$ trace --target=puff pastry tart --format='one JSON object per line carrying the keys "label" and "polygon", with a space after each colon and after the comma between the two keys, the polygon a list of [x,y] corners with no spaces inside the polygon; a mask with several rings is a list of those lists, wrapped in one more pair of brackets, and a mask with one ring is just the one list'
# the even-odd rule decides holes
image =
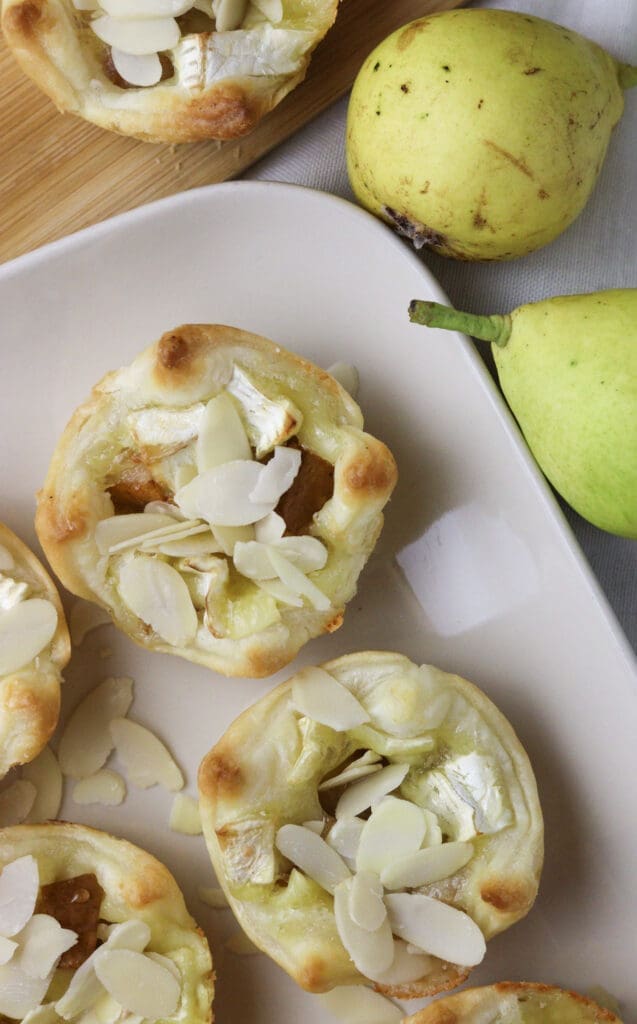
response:
{"label": "puff pastry tart", "polygon": [[212,1019],[213,978],[209,944],[188,913],[179,887],[166,868],[149,854],[131,844],[85,826],[55,822],[43,825],[17,826],[0,830],[0,1019],[35,1024],[55,1024],[65,1021],[79,1024],[157,1022],[164,1024],[208,1024]]}
{"label": "puff pastry tart", "polygon": [[23,69],[62,111],[74,113],[105,128],[150,141],[187,142],[208,139],[231,139],[245,134],[292,89],[304,78],[313,50],[335,20],[338,0],[2,0],[4,36]]}
{"label": "puff pastry tart", "polygon": [[400,998],[424,997],[459,984],[484,957],[486,940],[523,917],[534,903],[543,856],[543,825],[534,776],[527,757],[510,725],[485,695],[465,680],[393,653],[363,652],[300,671],[241,715],[201,763],[199,779],[202,822],[212,862],[238,920],[253,942],[280,964],[303,988],[319,993],[343,985],[373,983],[378,991]]}
{"label": "puff pastry tart", "polygon": [[70,640],[63,610],[55,585],[39,561],[26,545],[9,529],[0,522],[0,777],[4,776],[12,766],[32,761],[46,745],[56,726],[59,714],[61,673],[70,658]]}
{"label": "puff pastry tart", "polygon": [[617,1016],[588,999],[573,992],[542,984],[519,982],[507,982],[479,988],[468,989],[437,1001],[406,1019],[402,1024],[484,1024],[496,1021],[500,1024],[622,1024]]}
{"label": "puff pastry tart", "polygon": [[396,482],[395,462],[385,445],[363,432],[360,408],[330,375],[269,341],[231,327],[191,324],[167,333],[128,367],[106,376],[71,420],[56,449],[38,506],[35,526],[54,571],[70,590],[107,608],[118,625],[140,643],[154,650],[175,653],[227,675],[267,676],[288,663],[307,639],[340,626],[344,605],[355,593],[357,578],[376,541],[383,522],[382,510]]}

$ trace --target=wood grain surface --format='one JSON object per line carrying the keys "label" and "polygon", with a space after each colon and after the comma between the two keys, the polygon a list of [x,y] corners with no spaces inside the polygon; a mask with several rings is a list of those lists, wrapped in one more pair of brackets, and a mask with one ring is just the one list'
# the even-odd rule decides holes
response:
{"label": "wood grain surface", "polygon": [[0,39],[0,134],[2,158],[0,165],[0,263],[115,214],[186,189],[233,178],[305,124],[348,90],[364,58],[381,39],[394,29],[420,15],[461,6],[464,0],[342,0],[337,22],[316,51],[306,79],[248,136],[229,143],[208,142],[177,146],[147,143],[110,133],[69,114],[62,114],[24,75]]}

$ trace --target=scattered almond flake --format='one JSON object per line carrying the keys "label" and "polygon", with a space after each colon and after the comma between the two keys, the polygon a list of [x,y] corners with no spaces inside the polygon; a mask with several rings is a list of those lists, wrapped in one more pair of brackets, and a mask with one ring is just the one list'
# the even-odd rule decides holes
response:
{"label": "scattered almond flake", "polygon": [[337,987],[330,991],[314,997],[329,1013],[344,1024],[401,1024],[404,1014],[402,1009],[385,997],[369,988],[359,985]]}
{"label": "scattered almond flake", "polygon": [[[205,406],[200,402],[188,408],[175,409],[160,407],[153,407],[133,411],[128,414],[127,420],[137,447],[177,445],[184,446],[196,438],[204,415]],[[127,8],[127,13],[114,15],[128,19],[134,19],[140,16],[135,10],[136,6],[146,7],[145,16],[155,18],[163,16],[151,13],[152,8],[148,1],[140,5],[120,0],[107,0],[101,4],[107,13],[112,15],[117,8]],[[154,53],[164,47],[158,47],[142,53]],[[139,54],[138,50],[128,50],[127,54]],[[171,19],[172,11],[168,11],[164,16]],[[156,26],[148,24],[151,32]],[[107,10],[110,4],[114,10]],[[117,42],[112,43],[117,48]]]}
{"label": "scattered almond flake", "polygon": [[13,965],[19,968],[31,977],[42,979],[47,977],[57,962],[61,955],[77,943],[79,937],[75,931],[62,928],[55,918],[46,914],[34,914],[16,937],[19,947],[13,958]]}
{"label": "scattered almond flake", "polygon": [[150,19],[140,18],[120,19],[104,15],[90,21],[90,27],[103,42],[124,52],[135,55],[141,55],[174,49],[180,38],[179,24],[172,18],[158,18]]}
{"label": "scattered almond flake", "polygon": [[395,986],[408,984],[426,977],[434,969],[434,963],[431,957],[419,950],[406,944],[403,940],[397,939],[394,943],[394,959],[390,967],[384,972],[380,972],[374,980],[379,983],[386,986]]}
{"label": "scattered almond flake", "polygon": [[186,518],[179,508],[171,502],[159,500],[154,500],[145,505],[143,514],[148,515],[154,513],[158,513],[167,515],[178,521],[184,521]]}
{"label": "scattered almond flake", "polygon": [[293,591],[307,598],[316,610],[325,611],[330,608],[330,599],[311,581],[273,546],[269,546],[268,550],[271,561],[276,573],[284,584]]}
{"label": "scattered almond flake", "polygon": [[213,535],[224,554],[232,556],[237,543],[253,540],[255,535],[255,527],[251,525],[239,526],[240,527],[220,526],[215,524],[211,527]]}
{"label": "scattered almond flake", "polygon": [[55,1004],[56,1013],[65,1020],[71,1020],[90,1008],[105,994],[105,990],[97,978],[94,967],[98,955],[105,946],[101,946],[89,956],[72,975],[68,988],[64,994]]}
{"label": "scattered almond flake", "polygon": [[27,855],[15,860],[6,865],[0,874],[0,935],[10,939],[21,931],[33,914],[39,890],[39,875],[38,866],[33,856]]}
{"label": "scattered almond flake", "polygon": [[225,32],[234,30],[239,28],[243,20],[247,6],[249,0],[212,0],[212,8],[215,18],[215,27],[217,32]]}
{"label": "scattered almond flake", "polygon": [[426,833],[426,824],[420,807],[410,801],[394,797],[386,796],[376,804],[362,831],[357,856],[357,869],[380,873],[397,859],[408,856],[419,849]]}
{"label": "scattered almond flake", "polygon": [[234,955],[244,956],[259,955],[261,951],[249,938],[246,934],[240,931],[235,933],[226,940],[224,944],[224,948]]}
{"label": "scattered almond flake", "polygon": [[[178,17],[185,13],[193,7],[192,0],[101,0],[100,5],[107,13],[114,17],[124,18],[137,17]],[[186,409],[178,410],[165,410],[145,409],[137,416],[157,412],[167,414],[172,414],[173,420],[167,423],[167,428],[181,429],[181,440],[186,439],[202,417],[204,406],[200,402]],[[154,424],[150,421],[148,429],[156,429],[156,424],[164,422],[160,420]],[[140,443],[153,444],[150,440]],[[160,440],[153,443],[164,443]]]}
{"label": "scattered almond flake", "polygon": [[[352,398],[356,399],[359,389],[359,374],[357,368],[353,365],[343,362],[338,361],[327,368],[327,372],[350,394]],[[258,5],[265,0],[252,0]]]}
{"label": "scattered almond flake", "polygon": [[174,798],[171,810],[169,822],[169,826],[173,831],[189,835],[198,835],[202,833],[202,827],[198,801],[190,796],[179,793]]}
{"label": "scattered almond flake", "polygon": [[73,790],[72,799],[77,805],[98,804],[106,806],[119,806],[126,797],[126,784],[121,775],[111,769],[101,769],[92,775],[84,778],[77,782]]}
{"label": "scattered almond flake", "polygon": [[99,980],[108,993],[121,1004],[124,1009],[150,1019],[169,1017],[176,1011],[181,996],[181,985],[171,972],[162,965],[138,952],[125,949],[114,949],[104,948],[95,962],[95,971]]}
{"label": "scattered almond flake", "polygon": [[418,888],[453,875],[471,860],[473,853],[473,844],[465,842],[450,842],[418,850],[405,856],[398,856],[381,869],[381,878],[384,886],[391,890],[406,888]]}
{"label": "scattered almond flake", "polygon": [[[207,528],[206,524],[202,524],[200,519],[195,518],[179,520],[166,516],[167,524],[156,529],[146,530],[142,521],[142,532],[112,545],[108,550],[109,555],[117,554],[125,550],[138,547],[143,544],[150,545],[170,540],[181,539],[192,528],[201,528],[201,532]],[[150,519],[149,515],[141,514],[143,519]]]}
{"label": "scattered almond flake", "polygon": [[283,9],[282,0],[252,0],[255,7],[273,24],[278,24],[283,18]]}
{"label": "scattered almond flake", "polygon": [[145,512],[115,515],[100,520],[96,525],[94,533],[95,542],[100,555],[108,555],[111,548],[115,548],[119,545],[148,534],[175,525],[175,517],[164,512],[158,513]]}
{"label": "scattered almond flake", "polygon": [[170,972],[177,981],[181,984],[181,972],[175,961],[169,957],[153,951],[147,951],[144,955],[160,965]]}
{"label": "scattered almond flake", "polygon": [[[36,787],[29,781],[25,779],[18,779],[0,792],[0,828],[18,824],[25,821],[35,803],[37,795]],[[2,931],[0,926],[0,935]]]}
{"label": "scattered almond flake", "polygon": [[363,819],[356,817],[342,817],[333,824],[325,840],[342,856],[349,861],[355,862],[361,835],[365,823]]}
{"label": "scattered almond flake", "polygon": [[253,524],[274,509],[277,501],[257,502],[250,500],[249,496],[256,484],[263,469],[260,463],[254,461],[236,460],[216,467],[198,475],[192,481],[176,493],[175,499],[181,508],[189,515],[205,519],[209,523],[222,526],[240,526]]}
{"label": "scattered almond flake", "polygon": [[198,895],[200,900],[209,906],[215,909],[231,909],[223,889],[216,887],[198,887]]}
{"label": "scattered almond flake", "polygon": [[185,558],[218,553],[223,550],[221,545],[207,526],[195,534],[191,533],[181,538],[156,543],[148,550],[176,558]]}
{"label": "scattered almond flake", "polygon": [[12,554],[4,545],[0,545],[0,571],[11,570],[14,566],[14,560]]}
{"label": "scattered almond flake", "polygon": [[[241,405],[246,423],[246,429],[251,444],[255,449],[256,458],[260,459],[277,445],[282,445],[299,430],[303,418],[299,409],[285,397],[275,401],[268,398],[253,385],[245,373],[235,365],[226,389]],[[215,53],[215,46],[208,47],[207,54],[211,59],[211,64],[228,61],[232,63],[233,42],[239,42],[236,35],[234,41],[225,36],[225,43],[221,41],[221,50],[228,49],[230,53]],[[220,42],[218,33],[215,33],[217,43]],[[239,33],[241,39],[248,33]],[[253,38],[252,43],[259,41]]]}
{"label": "scattered almond flake", "polygon": [[428,809],[424,808],[422,810],[426,825],[426,836],[423,845],[429,847],[440,845],[443,840],[441,828],[436,814]]}
{"label": "scattered almond flake", "polygon": [[349,892],[349,913],[353,921],[361,928],[367,931],[374,931],[380,928],[386,916],[386,909],[383,902],[383,887],[377,874],[366,871],[358,871],[354,876]]}
{"label": "scattered almond flake", "polygon": [[141,953],[151,940],[151,931],[148,925],[140,919],[131,918],[123,922],[111,926],[106,940],[109,948],[130,950]]}
{"label": "scattered almond flake", "polygon": [[485,939],[477,924],[464,912],[442,902],[421,894],[394,893],[386,895],[385,901],[392,930],[395,934],[424,951],[446,962],[467,967],[475,966],[482,961],[486,951]]}
{"label": "scattered almond flake", "polygon": [[358,779],[374,773],[382,769],[383,765],[379,763],[380,759],[379,755],[372,752],[368,751],[359,758],[353,761],[342,771],[336,775],[329,778],[320,783],[318,787],[319,792],[345,785]]}
{"label": "scattered almond flake", "polygon": [[162,73],[162,67],[159,55],[155,53],[136,56],[122,52],[113,45],[110,50],[113,66],[122,79],[132,85],[140,87],[147,87],[155,85],[160,81]]}
{"label": "scattered almond flake", "polygon": [[142,621],[148,625],[164,640],[172,646],[183,647],[195,638],[198,625],[197,615],[187,586],[178,571],[167,563],[149,556],[139,555],[123,566],[119,575],[119,591],[123,601]]}
{"label": "scattered almond flake", "polygon": [[47,647],[54,635],[57,627],[58,615],[56,608],[51,602],[42,598],[29,598],[2,612],[0,616],[0,677],[5,676],[26,666]]}
{"label": "scattered almond flake", "polygon": [[104,765],[114,746],[109,728],[110,720],[127,715],[133,698],[133,680],[128,677],[109,677],[92,689],[75,708],[66,725],[58,749],[59,764],[63,773],[76,779],[85,778],[94,774]]}
{"label": "scattered almond flake", "polygon": [[257,586],[264,591],[274,597],[276,601],[294,607],[303,607],[303,601],[301,597],[293,592],[279,580],[271,579],[273,580],[259,580],[255,581]]}
{"label": "scattered almond flake", "polygon": [[0,965],[7,963],[12,957],[17,947],[17,943],[1,935],[0,936]]}
{"label": "scattered almond flake", "polygon": [[288,491],[297,475],[301,465],[302,456],[300,449],[281,446],[276,446],[274,450],[273,456],[262,468],[256,483],[249,496],[251,501],[258,503],[264,502],[277,504],[282,495]]}
{"label": "scattered almond flake", "polygon": [[274,544],[276,550],[302,572],[307,573],[322,569],[326,565],[328,554],[325,544],[318,538],[307,535],[291,536],[282,538]]}
{"label": "scattered almond flake", "polygon": [[293,824],[288,824],[281,827],[276,834],[275,844],[280,853],[289,860],[298,868],[330,893],[334,893],[336,885],[351,876],[349,870],[339,854],[318,835],[309,829]]}
{"label": "scattered almond flake", "polygon": [[373,980],[378,973],[387,970],[393,961],[394,951],[394,942],[387,915],[384,916],[378,928],[372,931],[360,927],[354,920],[351,914],[351,891],[355,880],[350,877],[339,883],[334,890],[334,913],[337,930],[342,943],[359,971],[365,976]]}
{"label": "scattered almond flake", "polygon": [[314,832],[319,836],[322,834],[324,826],[324,822],[321,818],[321,820],[310,820],[302,823],[302,827],[307,828]]}
{"label": "scattered almond flake", "polygon": [[392,764],[385,767],[378,773],[354,783],[340,797],[336,807],[335,814],[336,818],[347,817],[353,817],[368,809],[388,794],[399,787],[409,771],[409,765],[403,764]]}
{"label": "scattered almond flake", "polygon": [[[176,543],[204,534],[206,535],[207,544],[211,545],[214,541],[208,524],[198,523],[192,526],[189,521],[182,524],[181,530],[176,529],[169,535],[165,535],[162,545],[166,546],[171,543]],[[157,546],[156,541],[147,538],[141,542],[140,549],[146,551]]]}
{"label": "scattered almond flake", "polygon": [[294,678],[291,691],[292,704],[297,711],[315,721],[339,731],[345,731],[363,723],[368,720],[367,712],[351,692],[326,671],[318,667],[307,667],[299,671]]}
{"label": "scattered almond flake", "polygon": [[140,724],[129,719],[120,717],[112,720],[110,724],[110,730],[118,756],[123,760],[129,781],[141,788],[147,788],[156,784],[160,784],[170,791],[175,792],[183,788],[184,782],[182,773],[169,751],[162,741],[149,730]]}
{"label": "scattered almond flake", "polygon": [[80,646],[89,632],[103,625],[112,624],[112,620],[108,611],[100,606],[80,599],[72,607],[69,618],[69,628],[73,646]]}
{"label": "scattered almond flake", "polygon": [[252,454],[249,441],[240,417],[232,400],[227,393],[222,392],[207,403],[202,420],[196,445],[196,459],[198,471],[202,473],[225,463],[240,460],[252,460]]}
{"label": "scattered almond flake", "polygon": [[22,766],[21,772],[22,778],[34,785],[36,790],[35,800],[24,820],[30,823],[47,821],[56,819],[62,802],[63,784],[62,773],[57,759],[50,747],[45,747],[38,756],[31,762]]}
{"label": "scattered almond flake", "polygon": [[4,965],[0,966],[0,1014],[22,1021],[30,1011],[38,1007],[45,996],[51,980],[51,975],[43,979],[31,977],[11,961]]}
{"label": "scattered almond flake", "polygon": [[122,1017],[122,1006],[107,993],[97,1000],[92,1011],[96,1019],[96,1024],[116,1024]]}
{"label": "scattered almond flake", "polygon": [[255,532],[255,538],[259,543],[266,544],[274,543],[284,537],[286,529],[286,524],[284,519],[276,512],[272,512],[256,523],[254,528]]}
{"label": "scattered almond flake", "polygon": [[239,542],[234,545],[233,558],[237,571],[247,578],[259,581],[263,580],[274,579],[276,574],[269,556],[270,546],[253,540],[246,542]]}
{"label": "scattered almond flake", "polygon": [[39,1006],[34,1009],[29,1011],[23,1019],[22,1024],[58,1024],[59,1018],[53,1003],[46,1003]]}

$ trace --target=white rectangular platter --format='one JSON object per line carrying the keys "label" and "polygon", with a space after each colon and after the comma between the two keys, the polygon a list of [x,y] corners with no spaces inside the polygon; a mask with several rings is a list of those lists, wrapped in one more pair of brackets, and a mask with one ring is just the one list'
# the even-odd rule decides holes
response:
{"label": "white rectangular platter", "polygon": [[[0,268],[2,474],[0,517],[34,546],[33,509],[57,437],[73,411],[104,372],[128,362],[166,330],[185,322],[222,322],[264,334],[326,367],[338,359],[357,365],[361,380],[360,400],[368,428],[389,444],[397,459],[401,479],[387,511],[385,529],[339,632],[308,644],[297,663],[317,663],[358,648],[391,649],[464,675],[482,687],[512,721],[535,766],[546,820],[546,861],[539,898],[528,918],[490,943],[486,959],[471,982],[521,979],[555,983],[583,990],[602,983],[622,1001],[626,1022],[637,1017],[637,973],[634,968],[637,903],[635,857],[637,846],[636,784],[637,690],[633,656],[486,371],[466,339],[411,326],[406,315],[410,298],[445,298],[407,246],[373,218],[339,199],[287,185],[234,183],[181,194],[100,225]],[[62,816],[110,830],[144,846],[171,867],[211,941],[217,975],[216,1017],[223,1024],[322,1024],[327,1013],[264,956],[239,956],[225,946],[236,927],[229,911],[213,911],[198,900],[197,886],[215,884],[202,839],[173,834],[168,827],[171,796],[160,790],[133,790],[120,808],[77,807],[67,793]],[[175,658],[150,654],[107,625],[90,634],[73,655],[64,686],[64,715],[105,675],[131,675],[136,683],[132,716],[156,730],[172,749],[187,774],[187,792],[195,794],[198,762],[238,713],[270,688],[274,681],[226,680]]]}

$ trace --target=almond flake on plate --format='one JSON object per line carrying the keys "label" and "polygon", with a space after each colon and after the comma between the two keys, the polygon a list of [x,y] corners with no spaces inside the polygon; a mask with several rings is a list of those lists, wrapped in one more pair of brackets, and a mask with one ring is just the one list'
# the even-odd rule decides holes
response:
{"label": "almond flake on plate", "polygon": [[0,677],[5,676],[26,666],[46,648],[54,636],[57,627],[58,615],[56,608],[51,602],[42,598],[30,598],[0,612]]}
{"label": "almond flake on plate", "polygon": [[58,815],[62,800],[63,786],[63,779],[61,770],[57,759],[50,747],[45,747],[33,761],[22,766],[21,771],[22,778],[34,785],[36,789],[36,794],[34,802],[25,819],[28,823],[41,822],[55,819]]}
{"label": "almond flake on plate", "polygon": [[388,794],[399,787],[409,771],[409,765],[395,763],[387,766],[374,775],[363,779],[350,786],[341,796],[336,806],[335,815],[337,819],[344,817],[353,817],[368,809]]}
{"label": "almond flake on plate", "polygon": [[112,720],[110,724],[110,731],[118,755],[124,763],[128,779],[135,785],[141,788],[147,788],[156,784],[160,784],[170,791],[175,792],[183,788],[184,780],[181,771],[164,743],[149,730],[140,724],[129,719],[120,717]]}
{"label": "almond flake on plate", "polygon": [[39,890],[39,872],[37,863],[32,855],[25,855],[6,865],[0,874],[0,935],[10,939],[23,929],[33,914]]}
{"label": "almond flake on plate", "polygon": [[449,842],[414,851],[410,854],[398,856],[381,869],[381,879],[384,886],[391,890],[406,888],[417,888],[449,877],[454,874],[469,862],[473,854],[473,844],[466,842]]}
{"label": "almond flake on plate", "polygon": [[181,993],[181,984],[166,967],[139,952],[125,949],[113,949],[105,948],[95,962],[95,972],[99,980],[108,993],[126,1010],[152,1020],[171,1016],[177,1009]]}
{"label": "almond flake on plate", "polygon": [[344,1024],[401,1024],[404,1015],[402,1009],[385,997],[369,988],[358,985],[336,987],[330,991],[314,997],[329,1013]]}
{"label": "almond flake on plate", "polygon": [[386,795],[374,808],[362,831],[357,856],[357,869],[375,872],[380,875],[383,869],[398,859],[413,853],[419,849],[426,833],[426,823],[420,807],[410,801]]}
{"label": "almond flake on plate", "polygon": [[104,680],[90,691],[77,706],[70,717],[62,736],[58,750],[58,757],[61,770],[66,775],[79,779],[95,774],[105,763],[114,746],[109,726],[113,718],[121,718],[127,714],[133,699],[133,679],[126,677],[112,677]]}
{"label": "almond flake on plate", "polygon": [[346,731],[366,722],[369,717],[366,711],[352,693],[325,670],[317,667],[307,667],[298,672],[294,678],[291,695],[293,705],[300,713],[321,724],[326,725],[338,731]]}
{"label": "almond flake on plate", "polygon": [[[0,792],[0,828],[18,824],[26,820],[34,805],[37,795],[36,787],[29,781],[25,779],[18,779]],[[0,935],[2,931],[0,926]]]}
{"label": "almond flake on plate", "polygon": [[198,835],[202,833],[202,827],[198,801],[190,796],[178,793],[173,800],[169,822],[169,826],[173,831],[188,835]]}
{"label": "almond flake on plate", "polygon": [[334,893],[334,916],[339,937],[358,970],[365,976],[374,980],[377,974],[388,969],[393,961],[394,951],[394,942],[390,925],[386,914],[382,919],[380,925],[372,931],[357,924],[351,913],[351,893],[354,882],[354,878],[347,878],[336,886]]}
{"label": "almond flake on plate", "polygon": [[119,574],[119,592],[124,602],[142,621],[148,625],[164,640],[172,646],[184,646],[194,639],[198,625],[197,615],[186,584],[177,570],[167,563],[152,557],[139,555],[124,565]]}
{"label": "almond flake on plate", "polygon": [[311,830],[294,824],[286,824],[279,829],[276,836],[275,844],[280,853],[289,860],[298,868],[330,893],[334,893],[336,885],[350,877],[350,871],[338,853],[324,841],[321,837]]}
{"label": "almond flake on plate", "polygon": [[95,774],[86,777],[77,782],[73,790],[72,798],[75,803],[80,805],[99,804],[106,806],[119,806],[126,797],[126,787],[124,779],[116,772],[110,769],[100,769]]}
{"label": "almond flake on plate", "polygon": [[394,893],[386,895],[385,900],[392,931],[398,936],[422,950],[446,962],[467,967],[475,966],[481,962],[486,952],[485,939],[477,924],[464,912],[442,902],[421,894]]}
{"label": "almond flake on plate", "polygon": [[69,628],[72,642],[75,647],[80,646],[88,633],[103,625],[112,624],[112,620],[108,611],[100,606],[80,599],[72,607],[69,618]]}

